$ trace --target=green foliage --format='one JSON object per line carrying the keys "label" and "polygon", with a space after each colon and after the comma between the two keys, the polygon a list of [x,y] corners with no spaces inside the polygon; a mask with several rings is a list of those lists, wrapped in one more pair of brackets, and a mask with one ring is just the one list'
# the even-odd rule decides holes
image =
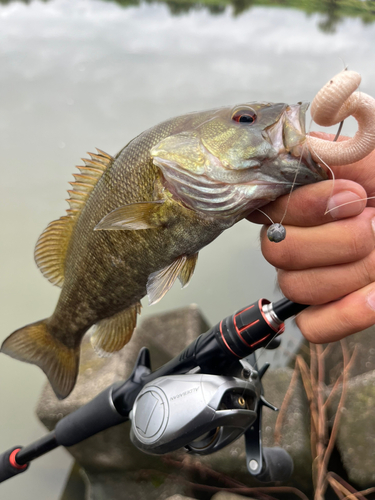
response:
{"label": "green foliage", "polygon": [[[166,3],[170,10],[171,14],[176,15],[182,14],[197,8],[206,8],[213,14],[220,14],[226,6],[232,6],[234,17],[239,15],[255,6],[290,8],[303,11],[308,15],[317,14],[321,14],[323,18],[317,23],[320,30],[327,33],[334,33],[338,24],[348,17],[361,19],[364,24],[369,24],[375,21],[375,2],[371,0],[360,1],[362,0],[145,0],[149,3]],[[134,5],[139,3],[143,0],[104,0],[107,1],[115,1],[123,6]]]}
{"label": "green foliage", "polygon": [[[239,15],[255,6],[289,8],[303,11],[307,15],[318,14],[322,16],[317,23],[320,30],[326,33],[334,33],[338,25],[347,18],[359,18],[364,25],[370,24],[375,21],[375,2],[372,0],[102,0],[109,2],[115,2],[123,7],[134,6],[138,5],[144,1],[148,3],[165,3],[168,7],[172,15],[182,15],[194,9],[206,8],[212,15],[219,15],[224,11],[226,6],[231,6],[234,17]],[[0,4],[9,4],[15,0],[0,0]],[[16,0],[26,4],[30,4],[33,0]],[[50,0],[42,0],[46,2]]]}

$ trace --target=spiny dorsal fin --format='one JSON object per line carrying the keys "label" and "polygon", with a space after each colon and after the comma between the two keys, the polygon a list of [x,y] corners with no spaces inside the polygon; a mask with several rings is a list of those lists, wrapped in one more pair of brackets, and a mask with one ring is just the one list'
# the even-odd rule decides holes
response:
{"label": "spiny dorsal fin", "polygon": [[97,323],[93,328],[91,338],[91,344],[98,355],[103,357],[108,356],[112,353],[123,348],[129,341],[136,325],[137,314],[139,314],[141,309],[141,304],[138,303],[111,317],[105,319]]}
{"label": "spiny dorsal fin", "polygon": [[35,249],[35,260],[43,275],[53,284],[58,286],[62,286],[64,279],[64,266],[66,254],[70,239],[76,220],[100,177],[113,160],[111,156],[97,149],[99,154],[88,153],[91,159],[83,159],[85,166],[78,166],[80,174],[73,174],[75,181],[70,183],[74,189],[68,190],[70,197],[68,200],[70,207],[67,211],[68,215],[61,218],[50,223],[38,239]]}

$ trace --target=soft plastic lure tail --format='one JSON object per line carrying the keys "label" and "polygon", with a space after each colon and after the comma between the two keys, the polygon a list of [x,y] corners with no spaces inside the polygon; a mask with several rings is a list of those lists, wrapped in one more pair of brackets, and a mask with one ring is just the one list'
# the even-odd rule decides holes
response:
{"label": "soft plastic lure tail", "polygon": [[361,83],[361,76],[353,71],[342,71],[330,80],[317,94],[312,102],[311,109],[312,118],[320,126],[331,126],[343,121],[351,115],[358,121],[358,130],[354,137],[342,142],[335,142],[307,136],[307,145],[314,160],[318,162],[323,161],[331,166],[344,165],[356,162],[362,159],[375,149],[375,99],[363,92],[355,92]]}

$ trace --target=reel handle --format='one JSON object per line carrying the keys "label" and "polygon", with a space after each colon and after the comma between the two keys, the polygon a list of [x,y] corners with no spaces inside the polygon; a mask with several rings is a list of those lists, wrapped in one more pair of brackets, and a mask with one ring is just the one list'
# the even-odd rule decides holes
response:
{"label": "reel handle", "polygon": [[291,477],[294,467],[293,460],[287,451],[279,447],[269,448],[264,446],[263,451],[263,468],[261,473],[254,477],[262,482],[271,482],[280,481],[285,482]]}

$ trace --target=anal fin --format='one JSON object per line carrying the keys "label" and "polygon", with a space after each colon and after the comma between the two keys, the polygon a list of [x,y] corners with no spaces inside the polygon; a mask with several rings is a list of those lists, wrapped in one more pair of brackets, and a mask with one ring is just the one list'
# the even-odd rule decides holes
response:
{"label": "anal fin", "polygon": [[112,353],[121,350],[129,341],[136,326],[137,314],[140,313],[141,308],[141,304],[138,303],[115,315],[98,322],[93,328],[91,339],[91,344],[98,355],[103,357],[108,356]]}
{"label": "anal fin", "polygon": [[95,228],[95,230],[137,230],[148,229],[160,226],[162,223],[160,212],[165,200],[157,200],[159,201],[144,202],[140,202],[127,205],[115,209],[104,217]]}

